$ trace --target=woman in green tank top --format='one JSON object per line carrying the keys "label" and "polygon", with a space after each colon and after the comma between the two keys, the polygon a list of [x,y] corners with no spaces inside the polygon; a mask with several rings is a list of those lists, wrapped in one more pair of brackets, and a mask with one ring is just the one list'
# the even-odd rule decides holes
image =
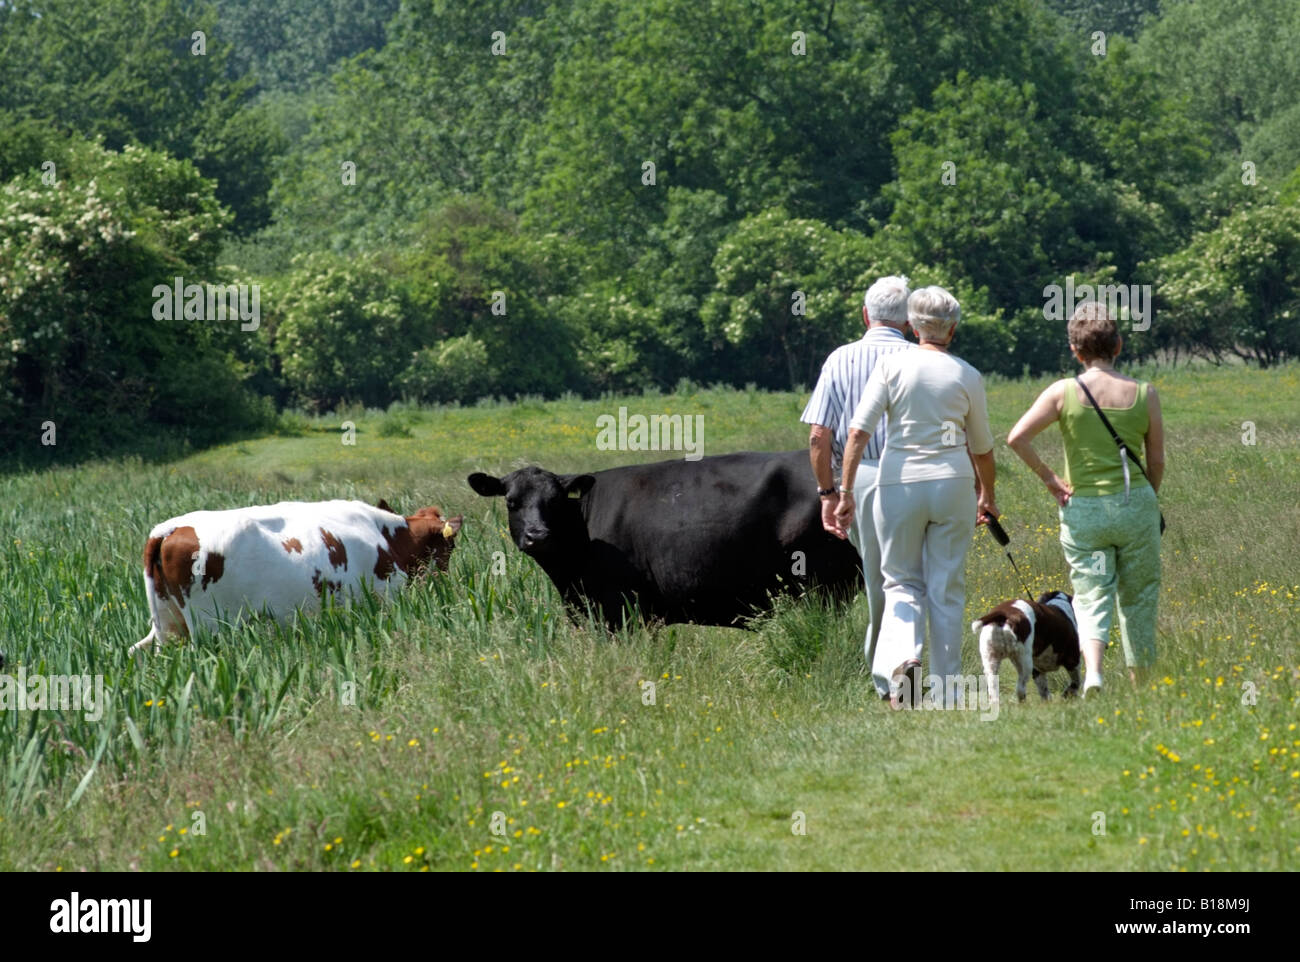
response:
{"label": "woman in green tank top", "polygon": [[[1155,388],[1115,372],[1113,364],[1123,344],[1116,323],[1102,303],[1080,304],[1068,324],[1071,351],[1085,369],[1077,380],[1088,388],[1125,444],[1134,452],[1145,450],[1146,475],[1126,471],[1116,443],[1074,379],[1059,380],[1044,391],[1008,435],[1008,444],[1045,484],[1058,503],[1061,522],[1061,542],[1070,570],[1074,593],[1073,606],[1086,668],[1084,694],[1101,690],[1101,665],[1116,609],[1125,658],[1135,684],[1156,659],[1155,632],[1160,580],[1160,515],[1156,497],[1165,469],[1162,416]],[[1065,455],[1065,477],[1058,476],[1035,452],[1031,440],[1055,421],[1060,423]]]}

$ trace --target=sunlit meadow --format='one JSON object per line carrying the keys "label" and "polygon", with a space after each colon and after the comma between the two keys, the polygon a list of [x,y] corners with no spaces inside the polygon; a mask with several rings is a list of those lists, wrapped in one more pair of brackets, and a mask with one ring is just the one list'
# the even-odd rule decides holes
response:
{"label": "sunlit meadow", "polygon": [[[786,604],[751,631],[681,626],[631,629],[615,637],[565,618],[549,580],[508,542],[502,505],[471,493],[465,475],[537,463],[554,470],[597,469],[656,457],[596,450],[596,417],[625,403],[633,413],[704,414],[706,453],[804,447],[800,395],[683,387],[670,395],[424,410],[344,411],[323,419],[285,418],[283,432],[158,464],[116,461],[0,477],[0,644],[9,672],[103,674],[110,701],[97,723],[79,713],[0,711],[0,869],[281,870],[974,869],[1187,870],[1296,868],[1300,851],[1299,574],[1300,368],[1259,372],[1237,368],[1151,373],[1163,396],[1170,440],[1158,668],[1140,691],[1127,685],[1116,643],[1108,654],[1107,692],[1097,701],[1014,704],[1012,669],[1004,667],[1002,712],[991,722],[974,712],[892,712],[874,697],[861,655],[865,602],[837,612],[810,602]],[[448,575],[414,585],[395,605],[334,610],[281,629],[261,621],[141,660],[125,653],[148,629],[138,558],[153,523],[190,509],[333,497],[385,498],[405,511],[430,503],[467,517]],[[999,500],[1016,559],[1034,591],[1067,587],[1053,502],[1003,445],[998,448]],[[980,531],[968,562],[967,620],[1020,591],[1002,550]],[[1001,438],[1047,381],[990,384],[991,421]],[[342,445],[339,426],[357,423],[356,445]],[[1049,433],[1040,448],[1059,464],[1059,443]],[[965,670],[978,672],[978,655],[968,637]]]}

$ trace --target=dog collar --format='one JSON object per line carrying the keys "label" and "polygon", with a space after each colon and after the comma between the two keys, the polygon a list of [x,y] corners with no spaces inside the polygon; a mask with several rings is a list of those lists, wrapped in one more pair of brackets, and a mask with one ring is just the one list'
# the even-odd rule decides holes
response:
{"label": "dog collar", "polygon": [[1022,612],[1028,619],[1030,627],[1029,634],[1025,641],[1032,651],[1036,628],[1036,614],[1033,608],[1028,602],[1018,599],[1011,603],[1016,608]]}

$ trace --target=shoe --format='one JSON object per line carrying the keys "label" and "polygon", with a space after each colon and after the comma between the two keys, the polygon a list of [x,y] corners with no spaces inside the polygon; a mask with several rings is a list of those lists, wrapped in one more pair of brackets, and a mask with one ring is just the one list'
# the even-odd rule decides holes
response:
{"label": "shoe", "polygon": [[1097,680],[1086,680],[1083,689],[1083,701],[1091,700],[1101,696],[1102,692],[1102,686],[1101,682],[1098,678]]}
{"label": "shoe", "polygon": [[891,708],[895,710],[910,709],[916,706],[919,700],[921,684],[921,664],[919,660],[909,659],[897,667],[891,675],[890,696]]}

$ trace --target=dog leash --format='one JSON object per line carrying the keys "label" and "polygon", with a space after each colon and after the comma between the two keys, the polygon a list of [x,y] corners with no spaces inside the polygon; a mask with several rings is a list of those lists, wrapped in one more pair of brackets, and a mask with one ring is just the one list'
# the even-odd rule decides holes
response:
{"label": "dog leash", "polygon": [[1016,573],[1017,577],[1025,591],[1025,599],[1032,601],[1033,597],[1031,592],[1027,588],[1025,581],[1011,553],[1009,546],[1009,537],[997,519],[985,513],[984,517],[988,530],[997,543],[1006,549],[1006,555]]}

